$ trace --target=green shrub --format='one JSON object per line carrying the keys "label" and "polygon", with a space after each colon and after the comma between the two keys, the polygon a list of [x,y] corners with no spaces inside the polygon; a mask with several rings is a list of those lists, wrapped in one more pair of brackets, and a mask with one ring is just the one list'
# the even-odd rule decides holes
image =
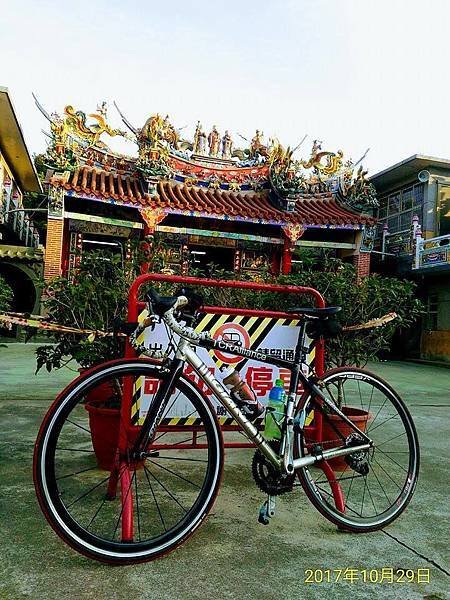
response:
{"label": "green shrub", "polygon": [[[129,288],[134,278],[134,273],[124,269],[121,258],[106,252],[97,252],[84,255],[74,282],[62,277],[52,280],[47,286],[44,301],[44,305],[48,320],[63,325],[85,329],[112,332],[115,319],[126,319],[127,297]],[[48,371],[63,366],[73,358],[83,367],[86,368],[111,359],[122,357],[124,352],[124,339],[116,336],[97,338],[92,341],[85,335],[58,333],[51,335],[56,341],[55,345],[39,346],[36,351],[37,359],[37,371],[45,365]]]}
{"label": "green shrub", "polygon": [[0,312],[9,311],[13,297],[13,292],[11,288],[7,283],[4,278],[0,274]]}

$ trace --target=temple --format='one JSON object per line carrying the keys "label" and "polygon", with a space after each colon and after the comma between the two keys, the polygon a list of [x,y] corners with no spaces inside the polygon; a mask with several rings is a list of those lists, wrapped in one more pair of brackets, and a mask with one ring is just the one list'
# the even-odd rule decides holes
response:
{"label": "temple", "polygon": [[[44,183],[49,197],[48,225],[44,274],[46,279],[62,274],[70,274],[84,253],[96,248],[107,248],[127,258],[139,242],[149,251],[156,233],[164,243],[168,270],[173,273],[208,272],[208,264],[213,263],[224,270],[245,273],[290,273],[303,247],[331,249],[337,256],[355,262],[360,276],[368,275],[370,265],[370,251],[375,235],[375,221],[371,214],[376,202],[375,190],[367,180],[361,165],[344,159],[342,151],[332,152],[322,150],[322,143],[315,139],[309,156],[304,159],[293,157],[300,150],[283,147],[277,139],[265,140],[261,131],[257,131],[245,148],[236,148],[229,132],[220,133],[214,125],[208,133],[198,121],[192,140],[184,139],[166,116],[153,115],[138,129],[119,111],[126,129],[114,129],[108,122],[105,102],[90,116],[67,105],[63,115],[50,114],[35,100],[50,125],[49,144],[46,154],[40,157],[46,172]],[[107,144],[108,138],[120,136],[137,143],[137,156],[128,156],[112,151]]]}

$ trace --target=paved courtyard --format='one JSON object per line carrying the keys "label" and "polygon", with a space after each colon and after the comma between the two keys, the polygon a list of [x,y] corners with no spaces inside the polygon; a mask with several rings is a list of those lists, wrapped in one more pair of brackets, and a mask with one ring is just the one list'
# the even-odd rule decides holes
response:
{"label": "paved courtyard", "polygon": [[[250,470],[251,450],[230,450],[227,454],[222,489],[210,518],[187,544],[162,560],[136,566],[113,568],[87,560],[66,547],[46,524],[35,499],[31,469],[33,445],[39,424],[50,402],[56,393],[77,374],[67,369],[49,374],[34,375],[34,345],[12,344],[0,350],[0,474],[0,599],[52,598],[177,599],[229,599],[370,598],[445,599],[450,588],[448,542],[450,538],[448,497],[450,369],[409,363],[383,363],[371,365],[371,369],[392,383],[407,401],[417,426],[421,446],[422,462],[418,488],[409,508],[401,518],[384,531],[359,536],[340,532],[317,512],[299,490],[279,500],[277,515],[267,527],[257,524],[257,513],[263,497],[254,484]],[[414,582],[370,583],[369,570],[380,571],[384,568],[415,570]],[[331,583],[339,569],[356,569],[356,580]],[[314,571],[313,579],[323,578],[323,583],[305,583],[308,568]],[[421,578],[430,582],[417,583],[418,568]]]}

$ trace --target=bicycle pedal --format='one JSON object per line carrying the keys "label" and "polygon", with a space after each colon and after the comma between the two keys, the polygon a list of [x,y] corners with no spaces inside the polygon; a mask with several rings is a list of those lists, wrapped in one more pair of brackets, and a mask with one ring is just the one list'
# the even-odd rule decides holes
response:
{"label": "bicycle pedal", "polygon": [[275,514],[275,497],[269,495],[266,500],[262,505],[260,509],[258,518],[258,522],[265,525],[269,524],[270,520]]}

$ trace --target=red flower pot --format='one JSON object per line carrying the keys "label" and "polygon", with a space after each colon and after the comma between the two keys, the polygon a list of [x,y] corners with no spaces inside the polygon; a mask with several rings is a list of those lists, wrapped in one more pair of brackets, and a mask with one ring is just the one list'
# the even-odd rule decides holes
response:
{"label": "red flower pot", "polygon": [[89,414],[89,420],[91,436],[93,446],[99,468],[105,470],[110,471],[114,463],[118,441],[120,421],[120,409],[106,408],[98,406],[99,402],[96,398],[93,402],[89,401],[84,405]]}
{"label": "red flower pot", "polygon": [[[330,449],[338,445],[338,435],[331,425],[330,420],[334,426],[345,438],[350,435],[353,431],[350,426],[342,421],[338,415],[328,415],[323,419],[322,432],[322,445],[324,450]],[[361,431],[365,432],[370,415],[367,411],[352,407],[343,407],[342,411]],[[336,457],[327,461],[334,471],[343,471],[349,468],[344,457]]]}

